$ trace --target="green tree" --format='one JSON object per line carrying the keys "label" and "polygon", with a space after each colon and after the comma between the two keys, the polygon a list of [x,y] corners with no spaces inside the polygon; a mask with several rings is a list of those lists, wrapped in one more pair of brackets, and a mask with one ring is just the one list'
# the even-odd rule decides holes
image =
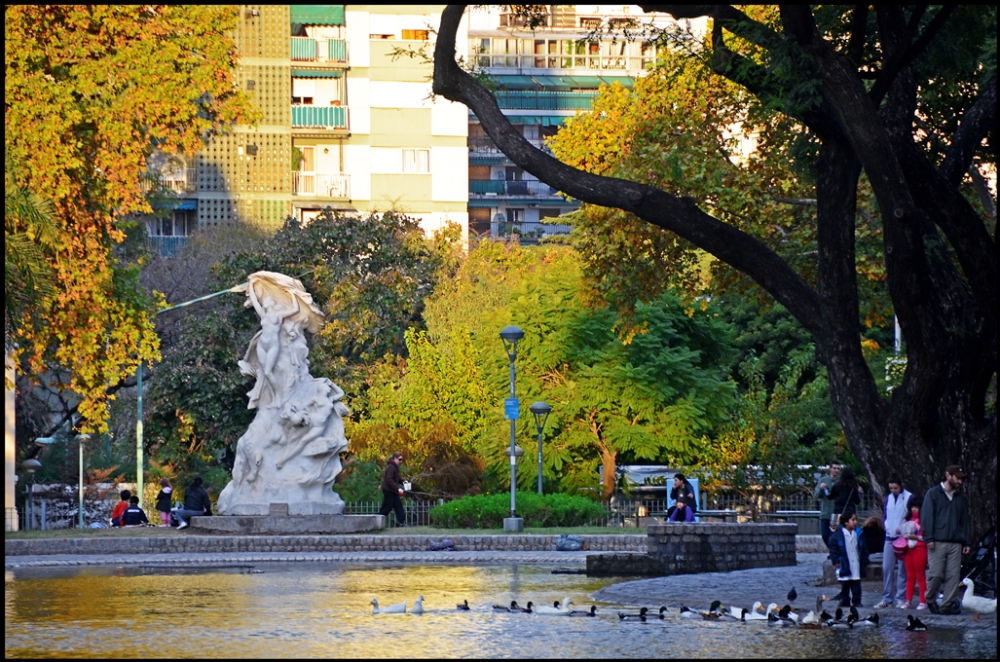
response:
{"label": "green tree", "polygon": [[[469,106],[494,142],[513,162],[551,186],[585,202],[627,211],[696,245],[748,277],[785,307],[813,337],[818,358],[827,368],[832,401],[851,449],[868,471],[879,495],[890,472],[900,472],[907,484],[919,490],[938,482],[943,467],[956,461],[975,466],[965,484],[973,503],[973,526],[979,533],[996,522],[996,419],[994,406],[997,328],[995,219],[977,207],[978,197],[961,182],[975,162],[994,162],[989,145],[996,121],[996,7],[879,6],[871,15],[867,5],[853,8],[786,6],[759,19],[729,5],[659,6],[679,19],[709,15],[712,34],[703,58],[712,75],[738,84],[765,109],[810,139],[814,148],[791,154],[797,169],[813,172],[816,246],[815,279],[797,268],[796,263],[713,208],[670,188],[592,174],[562,163],[529,145],[509,124],[492,95],[455,63],[455,38],[464,7],[450,5],[443,13],[435,54],[434,93]],[[902,384],[884,401],[861,345],[863,285],[857,274],[863,253],[857,218],[864,208],[863,181],[868,182],[877,208],[887,289],[906,342],[908,362]],[[943,118],[940,143],[922,139],[918,119],[937,113]],[[958,44],[974,56],[946,57]]]}
{"label": "green tree", "polygon": [[[311,371],[316,376],[327,376],[347,391],[347,402],[356,418],[365,413],[368,385],[381,360],[406,354],[404,338],[408,327],[420,328],[424,296],[431,292],[437,279],[453,262],[454,229],[428,240],[414,220],[392,213],[357,216],[325,212],[305,226],[290,218],[281,230],[255,250],[241,251],[225,256],[207,290],[220,290],[244,281],[249,274],[262,270],[275,271],[299,278],[328,318],[323,331],[309,339]],[[216,299],[208,314],[188,315],[185,310],[166,314],[183,316],[176,344],[168,347],[150,379],[149,416],[146,436],[152,462],[160,465],[168,475],[199,470],[198,466],[232,465],[237,440],[247,429],[253,413],[246,408],[249,383],[240,373],[235,360],[243,355],[259,325],[257,317],[236,296]]]}
{"label": "green tree", "polygon": [[67,389],[79,396],[80,429],[106,428],[106,398],[141,361],[158,358],[158,342],[149,313],[155,304],[138,285],[136,268],[115,260],[112,249],[124,239],[123,218],[150,210],[140,191],[140,175],[154,146],[164,151],[195,153],[208,133],[239,123],[253,122],[259,115],[234,82],[235,49],[231,34],[236,25],[237,7],[162,5],[125,6],[15,5],[5,7],[5,160],[13,166],[4,183],[46,195],[52,201],[58,234],[45,258],[52,274],[53,294],[32,303],[31,314],[45,323],[20,327],[18,338],[28,375],[43,375],[61,369],[67,376]]}
{"label": "green tree", "polygon": [[[424,438],[430,430],[447,429],[455,445],[479,458],[484,467],[484,490],[503,486],[509,466],[503,452],[509,445],[508,426],[501,416],[500,404],[508,389],[508,360],[500,345],[498,330],[511,323],[519,326],[527,333],[517,352],[517,392],[525,414],[517,423],[517,437],[534,448],[535,426],[526,409],[533,400],[544,400],[554,407],[545,431],[544,479],[566,491],[588,490],[592,495],[610,493],[617,459],[692,462],[699,456],[701,435],[722,419],[733,387],[726,379],[729,349],[725,327],[699,311],[690,317],[675,298],[639,306],[638,320],[650,330],[626,344],[613,331],[618,317],[606,307],[594,311],[583,304],[584,285],[579,261],[572,249],[528,250],[516,246],[484,241],[469,257],[452,280],[444,282],[426,307],[427,333],[408,336],[412,348],[405,369],[389,375],[389,381],[371,389],[373,405],[368,425],[380,425],[383,438],[396,434],[397,443]],[[531,489],[537,478],[533,453],[525,455],[518,476],[522,488]],[[609,479],[603,487],[597,477],[600,466]]]}

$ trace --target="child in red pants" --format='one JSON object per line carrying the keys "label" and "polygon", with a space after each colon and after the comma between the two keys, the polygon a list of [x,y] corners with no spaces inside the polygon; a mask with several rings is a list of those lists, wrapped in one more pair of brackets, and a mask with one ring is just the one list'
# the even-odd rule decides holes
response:
{"label": "child in red pants", "polygon": [[915,585],[919,582],[919,603],[917,609],[927,609],[925,593],[926,585],[926,573],[928,556],[926,544],[923,539],[920,524],[919,515],[922,504],[922,496],[914,495],[909,499],[906,519],[898,532],[909,541],[910,546],[904,557],[904,563],[906,570],[906,602],[899,607],[910,608]]}

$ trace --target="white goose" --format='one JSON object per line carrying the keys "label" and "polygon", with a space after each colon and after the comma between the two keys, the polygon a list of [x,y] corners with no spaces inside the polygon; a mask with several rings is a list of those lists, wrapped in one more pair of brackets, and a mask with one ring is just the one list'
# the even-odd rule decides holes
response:
{"label": "white goose", "polygon": [[996,598],[990,599],[974,595],[974,583],[972,579],[966,578],[961,582],[965,587],[965,591],[961,603],[963,608],[976,613],[972,620],[977,620],[981,614],[987,614],[996,612],[997,606],[997,602]]}
{"label": "white goose", "polygon": [[380,608],[377,598],[372,598],[371,603],[373,606],[372,615],[385,614],[390,614],[405,613],[407,603],[406,601],[385,607]]}
{"label": "white goose", "polygon": [[810,611],[799,623],[803,625],[816,625],[821,623],[820,616],[823,610],[823,604],[827,599],[827,597],[823,595],[819,595],[816,600],[816,607],[814,611]]}
{"label": "white goose", "polygon": [[423,601],[424,597],[419,594],[417,599],[414,603],[409,613],[416,614],[424,614]]}
{"label": "white goose", "polygon": [[571,598],[567,597],[560,601],[556,601],[553,606],[539,605],[534,607],[534,613],[542,615],[568,615],[571,610],[570,606],[572,602]]}

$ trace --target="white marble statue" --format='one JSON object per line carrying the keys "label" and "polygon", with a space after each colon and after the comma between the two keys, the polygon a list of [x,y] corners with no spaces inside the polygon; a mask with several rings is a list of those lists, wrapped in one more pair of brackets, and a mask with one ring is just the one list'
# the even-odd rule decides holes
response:
{"label": "white marble statue", "polygon": [[350,410],[340,401],[345,393],[328,379],[312,377],[309,372],[308,349],[304,332],[316,333],[322,328],[324,317],[300,281],[278,273],[262,271],[251,275],[248,280],[246,307],[254,308],[260,318],[262,328],[253,338],[239,366],[242,374],[256,378],[249,394],[249,408],[258,410],[255,418],[238,442],[232,480],[219,496],[218,509],[219,515],[267,515],[272,503],[287,503],[289,515],[342,514],[344,503],[332,489],[335,477],[341,470],[340,453],[347,449],[343,420]]}

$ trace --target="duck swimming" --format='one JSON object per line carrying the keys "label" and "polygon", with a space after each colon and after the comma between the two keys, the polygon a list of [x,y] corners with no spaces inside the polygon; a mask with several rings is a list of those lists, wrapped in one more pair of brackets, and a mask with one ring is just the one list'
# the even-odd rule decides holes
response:
{"label": "duck swimming", "polygon": [[573,602],[569,597],[565,597],[561,604],[558,600],[554,602],[553,606],[549,607],[544,605],[534,607],[534,613],[541,615],[568,615],[570,611],[570,606]]}
{"label": "duck swimming", "polygon": [[571,610],[568,614],[568,616],[573,617],[596,617],[596,606],[592,605],[589,611],[587,610]]}
{"label": "duck swimming", "polygon": [[414,603],[410,611],[411,613],[418,614],[424,614],[423,603],[423,599],[424,599],[422,595],[418,595],[417,599]]}
{"label": "duck swimming", "polygon": [[682,605],[679,611],[681,618],[689,618],[697,616],[697,613],[690,609],[684,605]]}
{"label": "duck swimming", "polygon": [[462,604],[460,604],[456,605],[457,610],[465,611],[469,611],[470,609],[467,599],[465,599]]}
{"label": "duck swimming", "polygon": [[744,617],[744,621],[766,621],[767,619],[766,614],[762,613],[763,609],[762,605],[759,601],[754,603],[751,609]]}
{"label": "duck swimming", "polygon": [[704,611],[700,612],[700,614],[704,620],[717,620],[721,617],[721,613],[717,611],[721,606],[721,602],[718,600],[714,600],[711,604],[708,611]]}
{"label": "duck swimming", "polygon": [[646,622],[646,615],[648,611],[648,607],[641,607],[638,614],[634,614],[628,613],[618,612],[619,619],[622,621],[639,621]]}
{"label": "duck swimming", "polygon": [[533,609],[534,603],[529,601],[525,607],[521,607],[515,604],[509,610],[510,612],[515,613],[533,613]]}
{"label": "duck swimming", "polygon": [[407,603],[406,601],[385,607],[380,608],[377,598],[372,598],[370,602],[373,606],[372,615],[385,614],[405,613]]}
{"label": "duck swimming", "polygon": [[810,611],[800,622],[800,625],[816,625],[820,624],[820,615],[822,612],[822,608],[823,602],[827,600],[827,596],[821,595],[816,598],[816,606],[814,611]]}

